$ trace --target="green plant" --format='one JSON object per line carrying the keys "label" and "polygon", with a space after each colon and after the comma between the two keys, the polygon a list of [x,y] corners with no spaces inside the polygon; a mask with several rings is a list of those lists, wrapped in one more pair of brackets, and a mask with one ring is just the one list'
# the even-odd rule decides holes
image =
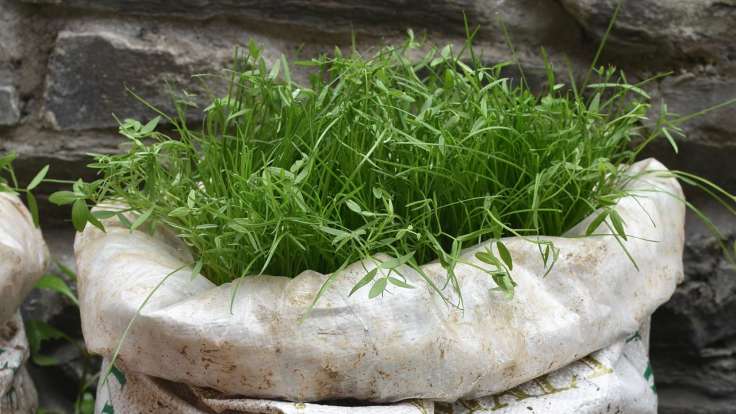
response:
{"label": "green plant", "polygon": [[37,227],[39,226],[39,217],[38,204],[36,198],[31,192],[44,181],[49,169],[48,165],[44,166],[31,180],[25,188],[20,187],[16,176],[12,167],[12,164],[16,157],[16,154],[11,152],[0,156],[0,192],[26,193],[26,203],[34,222]]}
{"label": "green plant", "polygon": [[[92,166],[102,177],[90,183],[75,182],[72,191],[56,192],[51,200],[59,204],[72,203],[72,220],[79,231],[88,222],[103,229],[101,219],[114,217],[131,229],[162,224],[171,228],[194,250],[193,268],[218,284],[261,273],[294,276],[309,268],[338,277],[345,265],[358,260],[372,260],[389,272],[368,271],[351,293],[367,285],[370,298],[384,293],[389,286],[412,288],[397,269],[405,264],[421,272],[420,265],[437,257],[447,270],[449,286],[458,287],[455,269],[461,249],[485,240],[496,240],[497,253],[490,249],[477,254],[500,289],[511,296],[513,259],[499,238],[515,234],[537,244],[546,266],[550,269],[559,253],[552,243],[539,236],[558,236],[598,209],[597,223],[607,223],[613,237],[626,240],[625,224],[611,207],[625,194],[624,185],[631,178],[624,170],[653,139],[667,138],[676,150],[673,134],[678,134],[680,119],[662,110],[654,128],[646,130],[641,125],[651,107],[650,96],[640,87],[650,80],[631,85],[616,68],[594,67],[581,85],[560,83],[547,63],[547,90],[537,97],[524,82],[514,83],[500,75],[505,64],[485,66],[472,47],[472,33],[463,49],[432,48],[416,60],[409,58],[420,46],[411,33],[403,47],[387,46],[368,58],[354,51],[297,63],[313,70],[309,85],[294,83],[285,57],[269,67],[260,50],[253,44],[229,74],[229,93],[204,109],[205,119],[200,129],[188,128],[182,103],[177,118],[162,114],[145,124],[129,118],[120,123],[120,133],[129,140],[130,150],[120,155],[97,155]],[[735,198],[698,178],[672,173],[706,187],[728,205]],[[119,202],[126,208],[90,212],[88,203]],[[156,127],[163,116],[174,132],[166,134]],[[380,252],[395,257],[384,262],[374,258]],[[441,296],[444,288],[426,280]]]}

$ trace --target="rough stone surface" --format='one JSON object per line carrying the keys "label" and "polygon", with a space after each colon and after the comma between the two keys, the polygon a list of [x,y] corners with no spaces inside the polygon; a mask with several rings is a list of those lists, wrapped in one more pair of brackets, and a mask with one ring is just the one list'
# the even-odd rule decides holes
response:
{"label": "rough stone surface", "polygon": [[18,99],[16,91],[13,86],[4,86],[0,85],[0,126],[8,126],[16,124],[20,118],[20,114],[18,104]]}
{"label": "rough stone surface", "polygon": [[11,7],[7,0],[0,0],[0,127],[14,125],[20,120],[20,114],[18,96],[17,91],[14,85],[15,81],[15,70],[22,56],[23,52],[20,42],[20,16],[15,7]]}
{"label": "rough stone surface", "polygon": [[[732,321],[736,311],[736,268],[723,257],[721,245],[692,214],[688,219],[688,238],[685,254],[685,280],[671,300],[655,313],[653,320],[651,357],[661,402],[660,413],[736,413],[736,324]],[[713,218],[720,231],[728,238],[728,244],[733,243],[736,236],[736,227],[712,202],[703,200],[696,196],[692,199]]]}
{"label": "rough stone surface", "polygon": [[[733,78],[723,77],[705,70],[698,73],[684,73],[664,79],[659,85],[655,101],[659,99],[667,105],[669,111],[682,115],[686,115],[698,112],[714,106],[720,103],[736,98],[736,83]],[[736,131],[736,104],[719,110],[714,111],[693,119],[683,126],[686,135],[684,139],[690,141],[697,141],[704,145],[736,147],[736,142],[732,139]]]}
{"label": "rough stone surface", "polygon": [[[675,154],[667,142],[661,141],[652,146],[648,151],[648,155],[655,156],[671,168],[685,170],[708,177],[732,192],[736,192],[736,174],[726,174],[733,166],[733,160],[736,154],[736,104],[704,114],[689,121],[682,126],[685,135],[678,140],[679,154]],[[702,111],[729,100],[736,98],[736,76],[717,73],[711,68],[699,67],[692,71],[677,74],[661,81],[651,91],[655,105],[650,114],[651,121],[655,119],[661,103],[666,103],[668,111],[684,116]]]}
{"label": "rough stone surface", "polygon": [[344,32],[373,30],[377,27],[405,27],[409,25],[463,34],[465,15],[471,23],[497,28],[498,19],[503,20],[515,38],[534,39],[548,43],[553,38],[565,42],[578,35],[572,19],[564,11],[557,2],[533,0],[440,0],[436,1],[410,0],[356,0],[340,1],[288,0],[169,0],[160,1],[140,0],[112,0],[103,2],[91,0],[23,0],[29,3],[36,3],[91,10],[147,16],[169,16],[202,19],[222,16],[246,18],[255,21],[264,21],[318,29],[323,32]]}
{"label": "rough stone surface", "polygon": [[[736,0],[637,0],[624,2],[610,38],[613,47],[619,49],[618,54],[640,54],[663,57],[675,57],[692,61],[707,61],[726,62],[736,60],[736,44],[732,41],[736,35]],[[596,38],[600,38],[606,30],[614,14],[618,0],[561,0],[561,2],[586,30]],[[662,63],[655,61],[644,61],[645,65],[653,66]]]}
{"label": "rough stone surface", "polygon": [[[34,8],[13,0],[0,0],[0,87],[11,87],[15,109],[11,118],[14,125],[20,117],[28,121],[33,121],[40,118],[41,95],[46,74],[47,57],[61,19],[49,19]],[[0,97],[0,118],[8,114],[3,114],[3,108],[2,97]],[[0,140],[4,137],[0,132]]]}
{"label": "rough stone surface", "polygon": [[[93,25],[89,27],[66,30],[59,33],[50,61],[45,97],[46,115],[52,126],[57,129],[85,129],[110,127],[116,124],[113,114],[120,119],[131,117],[138,118],[153,117],[152,111],[132,96],[131,92],[139,96],[150,104],[168,113],[174,113],[173,94],[167,93],[167,88],[176,91],[186,88],[190,93],[202,95],[195,102],[203,102],[205,91],[198,88],[192,74],[207,72],[226,65],[230,52],[203,57],[197,50],[210,49],[213,45],[202,42],[184,43],[190,40],[171,32],[161,34],[155,26],[149,29],[124,25]],[[193,100],[187,97],[178,96],[183,99]]]}
{"label": "rough stone surface", "polygon": [[22,58],[24,52],[21,43],[21,38],[20,34],[21,28],[21,18],[17,4],[9,0],[0,0],[0,27],[3,27],[0,31],[0,65],[5,66],[9,65],[14,60],[18,60]]}
{"label": "rough stone surface", "polygon": [[[330,50],[332,45],[318,43],[304,48],[293,42],[275,41],[243,31],[235,25],[210,23],[202,28],[193,29],[164,22],[96,21],[71,24],[59,33],[50,57],[44,99],[46,120],[52,128],[59,130],[74,130],[112,127],[116,125],[115,115],[118,119],[153,117],[155,113],[131,94],[134,93],[151,105],[167,113],[175,113],[174,97],[199,105],[200,110],[187,105],[190,120],[195,121],[201,114],[202,105],[223,90],[223,84],[214,77],[194,78],[193,74],[220,74],[222,69],[230,66],[235,47],[242,47],[253,38],[263,47],[266,57],[275,60],[282,54],[312,56],[319,52]],[[531,81],[547,79],[538,57],[522,56],[524,61],[533,62],[530,66],[529,77]],[[486,45],[482,48],[488,52],[486,58],[496,62],[507,59],[496,47]],[[366,49],[375,44],[376,40],[370,39],[361,47]],[[521,25],[521,15],[513,16],[515,26]],[[404,40],[402,36],[393,39],[397,42]],[[186,89],[187,95],[183,96],[180,91]],[[297,76],[303,75],[304,71],[297,71]]]}
{"label": "rough stone surface", "polygon": [[[476,43],[488,64],[512,59],[499,23],[505,25],[529,83],[538,91],[547,77],[537,51],[544,45],[563,78],[567,79],[566,55],[576,76],[584,72],[619,0],[383,0],[379,1],[269,0],[0,0],[0,152],[17,151],[16,173],[24,184],[45,164],[52,164],[51,175],[60,179],[91,178],[88,153],[114,153],[122,141],[116,134],[113,115],[148,119],[154,114],[125,91],[125,86],[168,113],[173,109],[165,83],[197,95],[189,98],[198,104],[208,101],[207,89],[217,95],[217,80],[211,77],[203,84],[190,76],[199,72],[215,73],[229,64],[234,47],[255,39],[272,62],[282,54],[302,60],[337,47],[349,48],[355,32],[359,51],[370,51],[380,42],[401,42],[407,27],[437,43],[463,44],[463,11],[481,30]],[[703,414],[736,412],[736,304],[736,273],[724,258],[714,238],[695,220],[688,220],[687,279],[670,302],[654,315],[652,354],[662,414],[689,413]],[[631,79],[643,79],[662,71],[675,74],[649,86],[655,101],[663,100],[673,112],[687,115],[736,96],[736,0],[629,0],[624,3],[601,60],[624,68]],[[701,174],[736,193],[733,161],[736,157],[736,106],[705,115],[684,125],[685,137],[678,140],[680,154],[676,157],[665,141],[653,145],[645,155],[657,157],[668,166]],[[45,233],[52,239],[52,250],[68,260],[71,238],[68,209],[49,205],[47,194],[61,187],[44,183],[37,191]],[[58,391],[42,393],[48,408],[69,409],[77,370],[72,363],[58,370],[33,369],[39,388]],[[36,292],[25,305],[26,316],[60,324],[66,329],[74,329],[74,308],[53,295]],[[689,188],[688,196],[717,219],[717,226],[733,240],[736,234],[736,220],[721,213]],[[195,122],[200,115],[193,108],[186,115]],[[306,73],[294,70],[294,77],[304,81]],[[508,75],[519,77],[515,67],[510,65]],[[51,350],[65,356],[68,350],[61,347]]]}

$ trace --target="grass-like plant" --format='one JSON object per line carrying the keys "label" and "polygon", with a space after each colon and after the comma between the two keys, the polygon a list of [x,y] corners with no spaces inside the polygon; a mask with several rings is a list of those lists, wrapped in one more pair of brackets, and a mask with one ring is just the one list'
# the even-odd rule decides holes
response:
{"label": "grass-like plant", "polygon": [[[625,168],[651,140],[680,133],[676,123],[664,109],[654,127],[641,128],[652,104],[640,84],[630,84],[616,68],[595,68],[582,84],[559,82],[549,63],[547,89],[540,95],[533,94],[524,82],[513,82],[500,74],[504,64],[485,66],[472,48],[472,35],[463,49],[432,48],[419,58],[409,59],[421,48],[411,35],[402,47],[387,46],[370,56],[337,53],[300,63],[313,70],[308,86],[293,81],[286,58],[270,66],[253,44],[230,73],[228,94],[204,109],[205,120],[199,129],[189,127],[181,109],[178,118],[161,114],[172,127],[167,134],[157,127],[160,116],[145,124],[131,119],[122,121],[119,132],[129,140],[130,149],[119,155],[98,155],[91,167],[98,170],[101,178],[91,183],[76,182],[72,191],[55,193],[52,202],[73,204],[73,221],[78,230],[88,222],[101,227],[100,218],[115,216],[131,229],[159,223],[170,227],[191,247],[196,259],[192,266],[218,285],[256,273],[292,276],[309,269],[336,275],[345,265],[386,252],[396,259],[379,262],[380,269],[395,269],[404,263],[418,270],[421,264],[438,258],[448,271],[448,284],[458,287],[454,269],[462,249],[482,241],[512,235],[525,237],[539,245],[540,254],[549,268],[558,254],[553,244],[537,236],[559,236],[593,212],[600,211],[595,223],[608,222],[613,237],[626,238],[625,224],[611,207],[625,192]],[[497,255],[490,251],[477,254],[500,289],[510,294],[514,285],[510,272],[514,260],[500,241]],[[376,270],[368,272],[353,290],[369,285],[369,297],[381,295],[389,286],[410,287],[398,271],[382,277]],[[91,213],[87,203],[121,202],[127,209]],[[715,195],[730,203],[734,198],[724,192]],[[441,295],[443,287],[432,285]]]}

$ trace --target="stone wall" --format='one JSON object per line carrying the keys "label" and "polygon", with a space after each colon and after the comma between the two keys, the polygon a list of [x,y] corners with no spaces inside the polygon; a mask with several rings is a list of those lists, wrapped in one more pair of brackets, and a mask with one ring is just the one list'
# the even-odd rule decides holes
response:
{"label": "stone wall", "polygon": [[[18,172],[25,180],[42,165],[51,163],[54,178],[88,176],[86,153],[115,151],[121,140],[115,135],[115,117],[152,118],[152,112],[129,94],[128,89],[163,110],[171,110],[170,90],[187,89],[186,99],[202,103],[212,91],[191,74],[216,72],[230,63],[234,48],[253,40],[263,47],[268,57],[306,58],[338,46],[349,47],[354,33],[359,49],[369,49],[382,42],[400,42],[408,27],[436,42],[463,42],[463,16],[482,29],[477,44],[488,63],[508,60],[511,56],[501,29],[505,25],[528,79],[543,78],[539,49],[543,45],[561,69],[567,60],[574,72],[581,73],[592,59],[597,45],[613,14],[617,0],[346,0],[341,2],[321,0],[0,0],[0,151],[15,150],[19,155]],[[736,271],[720,255],[717,243],[697,220],[689,220],[686,260],[687,278],[670,302],[654,315],[652,357],[663,413],[736,413]],[[630,79],[643,79],[662,71],[672,72],[672,76],[649,84],[649,92],[667,102],[670,110],[684,115],[736,96],[736,0],[630,0],[623,6],[602,59],[625,69]],[[732,168],[736,150],[736,106],[695,119],[686,126],[687,136],[679,141],[680,155],[676,158],[665,144],[649,151],[670,166],[702,174],[736,193],[736,175]],[[41,193],[44,228],[58,255],[68,258],[71,236],[68,212],[48,205]],[[736,223],[691,190],[688,194],[697,205],[713,214],[722,230],[732,238],[736,235]],[[26,312],[60,318],[58,299],[33,297]],[[41,394],[54,395],[52,383],[40,376]]]}

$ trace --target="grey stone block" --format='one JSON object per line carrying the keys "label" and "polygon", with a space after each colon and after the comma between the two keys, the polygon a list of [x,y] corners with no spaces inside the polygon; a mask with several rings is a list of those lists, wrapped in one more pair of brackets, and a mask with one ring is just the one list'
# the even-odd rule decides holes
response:
{"label": "grey stone block", "polygon": [[[670,168],[683,170],[702,175],[726,187],[729,191],[736,192],[736,174],[731,173],[733,169],[733,160],[736,155],[736,103],[691,119],[682,125],[684,136],[678,138],[679,154],[675,154],[669,144],[662,138],[647,150],[647,155],[656,157]],[[650,127],[658,115],[660,102],[667,104],[667,110],[680,116],[687,116],[736,98],[736,82],[733,78],[700,72],[680,74],[665,79],[651,91],[654,105],[649,115]]]}
{"label": "grey stone block", "polygon": [[[622,55],[642,53],[655,56],[687,56],[717,61],[736,60],[736,43],[732,42],[736,34],[736,3],[732,0],[701,0],[683,1],[661,0],[624,1],[614,29],[611,34],[609,49],[619,49],[612,52]],[[599,38],[602,36],[613,16],[618,0],[561,0],[561,2],[588,32]],[[648,60],[644,65],[651,66],[661,65],[662,61]]]}
{"label": "grey stone block", "polygon": [[[651,359],[660,396],[660,413],[693,413],[698,414],[721,413],[736,413],[736,322],[736,267],[725,259],[720,244],[692,214],[688,219],[688,235],[684,257],[685,267],[685,280],[678,288],[672,299],[658,310],[653,316]],[[736,235],[736,224],[733,219],[711,201],[696,197],[690,198],[712,218],[719,229],[728,238],[727,245],[734,242]]]}
{"label": "grey stone block", "polygon": [[[473,28],[477,25],[481,27],[480,35],[495,39],[503,43],[504,39],[500,22],[504,23],[514,43],[532,42],[535,47],[540,44],[555,44],[570,48],[580,43],[580,32],[575,21],[557,2],[533,0],[439,0],[435,1],[413,0],[356,0],[338,1],[288,0],[167,0],[160,1],[141,0],[22,0],[28,3],[35,3],[67,8],[142,16],[164,16],[199,20],[223,17],[246,20],[278,36],[286,30],[290,36],[303,40],[303,29],[320,33],[348,33],[355,32],[370,35],[403,32],[408,27],[425,28],[438,33],[448,33],[463,36],[465,32],[465,17]],[[272,27],[274,22],[281,27]]]}
{"label": "grey stone block", "polygon": [[15,88],[12,86],[7,86],[0,85],[0,126],[11,126],[17,124],[20,118],[20,114],[18,97]]}
{"label": "grey stone block", "polygon": [[167,94],[165,85],[183,86],[191,83],[190,74],[198,72],[193,64],[180,58],[176,50],[164,45],[156,45],[136,39],[134,34],[111,27],[102,27],[92,31],[64,31],[59,34],[54,50],[50,58],[45,96],[46,115],[54,129],[84,129],[110,127],[116,125],[113,114],[119,118],[153,118],[153,112],[135,98],[129,91],[133,92],[153,105],[169,113],[173,112],[172,96]]}
{"label": "grey stone block", "polygon": [[[706,109],[736,98],[736,80],[732,78],[715,76],[704,73],[687,73],[682,75],[666,78],[660,83],[655,100],[660,99],[667,104],[668,110],[681,115],[687,115],[699,112]],[[686,135],[684,140],[695,140],[715,146],[721,146],[736,145],[736,103],[694,118],[683,125]]]}

